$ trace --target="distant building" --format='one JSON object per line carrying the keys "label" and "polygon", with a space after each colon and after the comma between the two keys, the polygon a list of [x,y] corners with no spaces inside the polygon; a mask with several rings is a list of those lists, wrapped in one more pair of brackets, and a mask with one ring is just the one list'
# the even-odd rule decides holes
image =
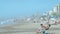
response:
{"label": "distant building", "polygon": [[49,14],[52,15],[50,16],[56,18],[60,18],[60,4],[58,4],[58,5],[54,7],[50,12],[49,10]]}
{"label": "distant building", "polygon": [[54,7],[53,11],[59,13],[60,13],[60,4],[59,4],[55,7]]}

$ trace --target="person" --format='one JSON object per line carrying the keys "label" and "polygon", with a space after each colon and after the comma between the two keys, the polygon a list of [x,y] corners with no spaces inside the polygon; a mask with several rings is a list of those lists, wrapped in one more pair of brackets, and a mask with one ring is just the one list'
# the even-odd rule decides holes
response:
{"label": "person", "polygon": [[42,34],[50,34],[49,29],[51,25],[49,24],[45,25],[44,24],[45,31],[46,32]]}
{"label": "person", "polygon": [[37,34],[42,34],[44,30],[44,27],[42,23],[40,28],[39,26],[39,29],[37,30]]}
{"label": "person", "polygon": [[40,26],[38,30],[37,29],[37,34],[49,34],[49,29],[51,25],[49,24],[41,24],[41,28]]}

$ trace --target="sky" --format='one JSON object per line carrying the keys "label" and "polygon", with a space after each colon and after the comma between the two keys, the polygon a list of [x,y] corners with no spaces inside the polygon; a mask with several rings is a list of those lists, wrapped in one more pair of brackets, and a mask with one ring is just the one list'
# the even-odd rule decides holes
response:
{"label": "sky", "polygon": [[53,7],[54,7],[58,4],[60,3],[60,0],[0,0],[0,18],[8,18],[15,17],[26,16],[30,16],[38,12],[41,14],[45,12],[47,12],[53,9]]}

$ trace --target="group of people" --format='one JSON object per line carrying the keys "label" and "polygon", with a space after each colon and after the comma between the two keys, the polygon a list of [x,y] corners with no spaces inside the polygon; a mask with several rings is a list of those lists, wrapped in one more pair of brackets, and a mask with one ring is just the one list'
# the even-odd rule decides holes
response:
{"label": "group of people", "polygon": [[50,34],[49,31],[49,29],[51,25],[49,24],[40,24],[40,26],[37,31],[37,34]]}

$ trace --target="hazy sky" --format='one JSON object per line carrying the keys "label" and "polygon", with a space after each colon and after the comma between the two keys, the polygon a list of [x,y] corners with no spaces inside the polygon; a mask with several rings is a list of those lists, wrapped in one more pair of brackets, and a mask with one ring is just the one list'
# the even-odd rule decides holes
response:
{"label": "hazy sky", "polygon": [[54,7],[58,4],[60,3],[60,0],[0,0],[0,18],[7,18],[14,17],[25,16],[29,16],[37,12],[43,13],[44,12],[52,10],[53,8]]}

